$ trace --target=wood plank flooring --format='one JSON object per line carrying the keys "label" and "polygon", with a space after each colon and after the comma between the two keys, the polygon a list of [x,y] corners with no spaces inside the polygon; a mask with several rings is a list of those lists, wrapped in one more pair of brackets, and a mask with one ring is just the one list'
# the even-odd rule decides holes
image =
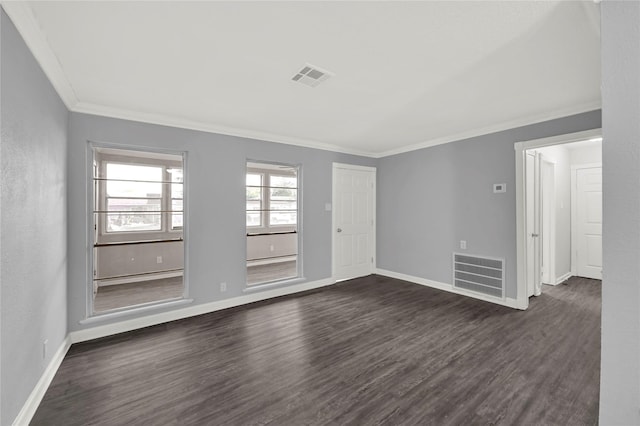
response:
{"label": "wood plank flooring", "polygon": [[296,277],[297,275],[297,263],[294,259],[293,261],[279,262],[270,264],[250,266],[247,267],[247,284],[251,285]]}
{"label": "wood plank flooring", "polygon": [[381,276],[369,276],[325,288],[181,320],[72,346],[33,419],[32,425],[340,425],[459,425],[482,424],[515,425],[592,425],[597,423],[600,355],[600,281],[574,278],[557,287],[545,287],[543,295],[531,300],[530,309],[523,312]]}
{"label": "wood plank flooring", "polygon": [[98,312],[141,304],[177,298],[181,298],[183,294],[183,276],[166,278],[126,284],[122,284],[99,287],[94,299],[94,310]]}

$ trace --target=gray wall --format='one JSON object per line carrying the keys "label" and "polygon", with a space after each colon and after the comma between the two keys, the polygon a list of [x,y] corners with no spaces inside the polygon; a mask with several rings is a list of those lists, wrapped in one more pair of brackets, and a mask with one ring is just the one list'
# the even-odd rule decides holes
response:
{"label": "gray wall", "polygon": [[[186,240],[188,255],[186,266],[190,297],[200,304],[242,295],[246,280],[246,254],[245,173],[247,159],[301,165],[303,242],[302,247],[303,272],[307,282],[331,277],[331,212],[325,211],[325,203],[331,202],[332,162],[339,162],[363,165],[375,165],[377,160],[325,151],[201,132],[76,113],[71,113],[69,126],[68,175],[68,245],[69,272],[68,321],[70,331],[89,327],[78,322],[85,318],[87,290],[87,202],[86,195],[88,141],[173,150],[187,152],[187,171],[186,180],[188,219]],[[226,282],[228,290],[222,294],[219,290],[221,282]],[[89,326],[106,324],[106,320]]]}
{"label": "gray wall", "polygon": [[593,146],[578,148],[574,148],[570,150],[570,159],[571,165],[589,164],[598,163],[602,163],[602,148],[601,144],[597,146]]}
{"label": "gray wall", "polygon": [[[1,197],[2,213],[0,228],[2,255],[0,259],[1,289],[2,294],[1,317],[1,424],[8,425],[13,421],[67,333],[66,313],[67,293],[67,227],[66,206],[67,128],[68,112],[6,14],[1,11],[1,155]],[[43,342],[48,338],[48,354],[43,358]]]}
{"label": "gray wall", "polygon": [[602,307],[602,343],[600,409],[600,424],[640,425],[640,219],[640,2],[601,2],[602,51],[603,149],[603,284]]}
{"label": "gray wall", "polygon": [[[380,159],[378,163],[377,228],[377,267],[383,269],[450,284],[452,272],[452,251],[462,251],[473,254],[506,259],[507,297],[516,298],[515,158],[514,142],[522,141],[581,131],[601,127],[600,110],[464,140]],[[507,183],[507,193],[492,194],[493,183]],[[467,251],[459,249],[459,240],[467,240]]]}

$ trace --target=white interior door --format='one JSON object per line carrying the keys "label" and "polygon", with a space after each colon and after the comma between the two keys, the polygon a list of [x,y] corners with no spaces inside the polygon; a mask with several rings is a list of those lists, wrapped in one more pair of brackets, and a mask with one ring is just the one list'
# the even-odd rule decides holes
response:
{"label": "white interior door", "polygon": [[602,167],[591,167],[576,169],[575,204],[576,210],[574,216],[576,220],[575,234],[576,248],[575,256],[576,262],[576,275],[596,279],[602,279]]}
{"label": "white interior door", "polygon": [[333,273],[336,280],[348,279],[373,274],[375,247],[375,168],[334,164],[333,175],[333,204],[334,208],[333,223]]}
{"label": "white interior door", "polygon": [[525,186],[526,208],[525,214],[526,218],[526,235],[527,245],[526,268],[527,296],[541,295],[541,251],[539,234],[540,232],[540,190],[539,155],[534,151],[526,152],[525,171]]}

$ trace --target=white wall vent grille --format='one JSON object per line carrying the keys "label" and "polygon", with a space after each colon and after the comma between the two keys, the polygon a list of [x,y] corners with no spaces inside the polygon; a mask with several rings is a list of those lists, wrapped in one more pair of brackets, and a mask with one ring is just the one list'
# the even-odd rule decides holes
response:
{"label": "white wall vent grille", "polygon": [[292,77],[292,80],[309,86],[311,87],[315,87],[324,81],[335,75],[333,72],[328,71],[307,63],[305,66]]}
{"label": "white wall vent grille", "polygon": [[454,253],[453,282],[454,288],[466,290],[497,298],[504,298],[504,259],[488,258],[456,253]]}

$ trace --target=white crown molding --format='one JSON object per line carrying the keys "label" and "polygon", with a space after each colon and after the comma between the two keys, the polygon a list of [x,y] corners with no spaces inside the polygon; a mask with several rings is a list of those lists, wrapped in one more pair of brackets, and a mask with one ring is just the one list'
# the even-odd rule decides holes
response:
{"label": "white crown molding", "polygon": [[140,122],[219,134],[285,144],[373,158],[380,158],[418,150],[438,145],[486,135],[551,120],[600,109],[601,101],[588,103],[574,107],[557,110],[535,116],[508,121],[498,124],[425,141],[420,143],[379,153],[356,150],[322,142],[248,130],[216,125],[209,123],[193,121],[159,114],[140,112],[82,102],[78,102],[71,110],[76,112]]}
{"label": "white crown molding", "polygon": [[481,128],[471,130],[425,141],[415,144],[387,151],[374,155],[375,158],[381,158],[413,151],[438,145],[486,135],[525,126],[565,117],[595,110],[601,109],[601,101],[597,101],[547,112],[537,115],[520,118]]}
{"label": "white crown molding", "polygon": [[69,110],[76,112],[147,123],[265,141],[328,151],[374,158],[381,158],[426,148],[442,144],[480,136],[599,109],[601,108],[601,102],[597,101],[514,120],[507,121],[494,125],[449,135],[394,149],[381,152],[359,150],[313,140],[219,125],[160,114],[143,112],[79,101],[59,61],[48,42],[27,2],[0,0],[0,4],[11,19],[36,59]]}
{"label": "white crown molding", "polygon": [[334,152],[369,157],[375,157],[375,153],[351,149],[332,144],[311,140],[279,135],[263,132],[217,125],[210,123],[195,121],[161,114],[141,112],[83,102],[78,102],[71,110],[75,112],[147,123],[200,131],[257,140],[291,145]]}
{"label": "white crown molding", "polygon": [[46,38],[41,30],[37,20],[27,2],[17,1],[1,1],[0,4],[15,26],[36,59],[45,74],[68,109],[72,109],[77,102],[77,97],[71,85],[64,72],[60,62],[48,42]]}

